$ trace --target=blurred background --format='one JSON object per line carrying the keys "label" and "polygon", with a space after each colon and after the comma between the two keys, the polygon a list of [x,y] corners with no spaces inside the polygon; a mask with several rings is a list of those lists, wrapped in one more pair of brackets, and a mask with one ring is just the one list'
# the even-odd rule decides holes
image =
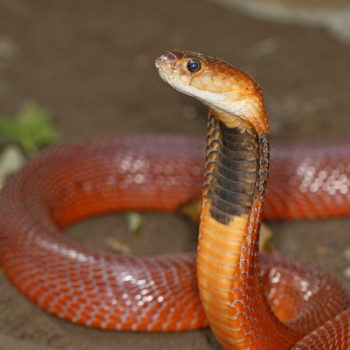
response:
{"label": "blurred background", "polygon": [[[159,79],[154,68],[154,59],[165,50],[176,48],[197,51],[220,57],[254,76],[263,89],[271,122],[272,140],[349,139],[350,119],[350,6],[347,0],[182,0],[175,1],[157,0],[82,1],[0,0],[0,128],[18,131],[18,126],[7,126],[12,121],[20,124],[22,120],[33,120],[30,131],[25,130],[27,146],[36,130],[42,130],[42,143],[67,142],[94,137],[136,133],[164,132],[204,135],[206,130],[206,111],[199,103],[172,90]],[[1,275],[0,286],[0,350],[83,349],[220,349],[208,330],[175,334],[144,334],[104,332],[69,324],[48,315],[29,303]],[[94,219],[68,230],[69,236],[104,249],[99,242],[115,236],[135,254],[194,250],[196,235],[194,225],[169,215],[152,214],[146,216],[139,235],[127,234],[127,225],[122,217],[116,216]],[[274,245],[279,252],[303,257],[321,265],[337,275],[350,291],[350,219],[271,224]]]}

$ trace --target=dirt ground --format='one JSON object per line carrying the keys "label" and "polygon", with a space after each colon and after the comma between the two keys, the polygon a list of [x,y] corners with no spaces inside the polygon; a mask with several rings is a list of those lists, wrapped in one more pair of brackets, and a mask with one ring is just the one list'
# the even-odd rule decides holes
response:
{"label": "dirt ground", "polygon": [[[15,114],[25,103],[34,102],[53,111],[55,123],[63,136],[62,142],[101,136],[132,133],[167,132],[205,135],[205,109],[193,100],[170,89],[158,78],[154,68],[154,58],[167,49],[180,48],[209,53],[223,58],[253,75],[262,86],[270,114],[273,139],[336,139],[349,137],[350,117],[350,47],[325,29],[260,19],[218,3],[201,0],[88,1],[0,0],[0,114]],[[22,350],[157,349],[219,349],[209,330],[205,330],[175,334],[139,334],[127,332],[108,332],[90,329],[64,322],[48,315],[27,301],[1,275],[0,280],[0,350]],[[311,222],[285,222],[269,224],[274,232],[273,241],[278,250],[284,253],[303,257],[319,264],[336,274],[350,291],[350,219]],[[127,243],[134,254],[194,250],[196,236],[194,226],[172,215],[151,214],[146,216],[141,233],[136,236],[128,235],[124,218],[120,214],[96,219],[76,225],[68,230],[69,235],[88,244],[97,244],[103,250],[105,237],[113,236]]]}

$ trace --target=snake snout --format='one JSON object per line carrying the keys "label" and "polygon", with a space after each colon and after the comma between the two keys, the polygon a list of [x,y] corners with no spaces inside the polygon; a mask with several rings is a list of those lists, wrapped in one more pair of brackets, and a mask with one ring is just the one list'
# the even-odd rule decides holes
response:
{"label": "snake snout", "polygon": [[175,51],[167,51],[156,59],[155,64],[157,68],[158,69],[162,67],[166,66],[171,69],[173,69],[179,57],[178,56]]}

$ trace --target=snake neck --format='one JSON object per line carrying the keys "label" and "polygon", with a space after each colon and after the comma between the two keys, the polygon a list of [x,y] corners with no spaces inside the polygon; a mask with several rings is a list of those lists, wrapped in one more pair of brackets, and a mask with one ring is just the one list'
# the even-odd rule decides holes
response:
{"label": "snake neck", "polygon": [[[225,349],[255,349],[257,341],[266,345],[266,349],[289,349],[299,336],[293,333],[277,319],[271,310],[264,295],[260,274],[258,241],[263,201],[269,166],[269,147],[268,134],[264,132],[257,133],[245,126],[228,127],[214,117],[209,115],[208,126],[207,155],[197,260],[198,281],[201,299],[213,332]],[[258,349],[263,349],[260,344]]]}

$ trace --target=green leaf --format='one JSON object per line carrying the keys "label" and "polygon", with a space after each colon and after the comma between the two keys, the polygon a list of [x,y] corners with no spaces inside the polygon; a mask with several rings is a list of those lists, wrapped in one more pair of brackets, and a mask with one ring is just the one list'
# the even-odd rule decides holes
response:
{"label": "green leaf", "polygon": [[53,144],[59,140],[59,134],[51,122],[51,114],[46,110],[34,105],[26,106],[17,116],[11,118],[7,117],[0,117],[0,142],[13,142],[18,144],[27,154],[32,155],[36,153],[41,146]]}

